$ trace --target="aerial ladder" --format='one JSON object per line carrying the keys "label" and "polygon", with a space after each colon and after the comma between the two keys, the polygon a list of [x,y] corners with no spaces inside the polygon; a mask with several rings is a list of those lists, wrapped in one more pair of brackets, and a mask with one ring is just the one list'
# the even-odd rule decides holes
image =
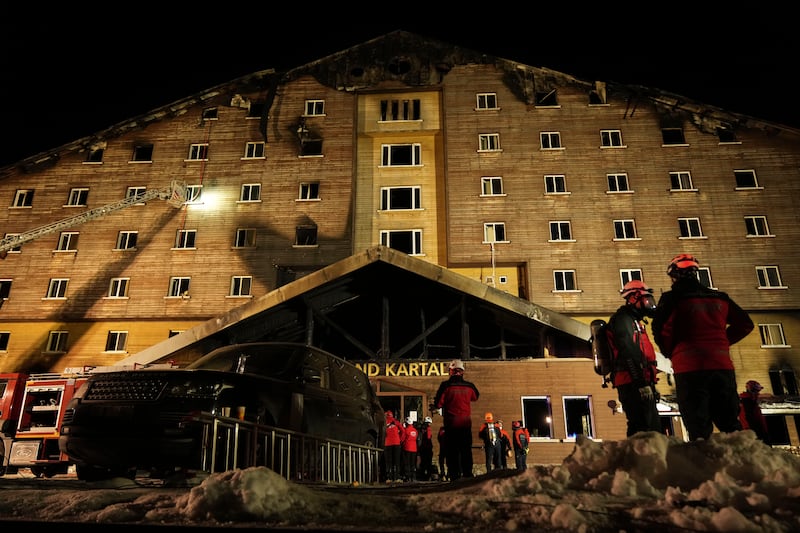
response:
{"label": "aerial ladder", "polygon": [[79,225],[133,205],[157,198],[165,201],[174,207],[179,208],[187,201],[186,195],[187,191],[186,183],[180,180],[172,180],[170,187],[159,189],[149,189],[138,195],[128,197],[122,200],[92,209],[70,217],[48,224],[33,229],[19,234],[8,235],[0,240],[0,259],[5,259],[9,251],[27,242],[48,234]]}

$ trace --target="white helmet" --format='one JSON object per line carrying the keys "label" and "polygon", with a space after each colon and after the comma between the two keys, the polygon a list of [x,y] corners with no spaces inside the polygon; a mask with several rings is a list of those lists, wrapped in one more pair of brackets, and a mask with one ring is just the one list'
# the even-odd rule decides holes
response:
{"label": "white helmet", "polygon": [[449,370],[459,370],[463,371],[465,370],[464,363],[459,359],[455,359],[450,362],[449,366]]}
{"label": "white helmet", "polygon": [[432,418],[429,416],[424,418],[424,423],[432,424]]}
{"label": "white helmet", "polygon": [[406,418],[406,424],[411,425],[413,424],[414,420],[410,416]]}

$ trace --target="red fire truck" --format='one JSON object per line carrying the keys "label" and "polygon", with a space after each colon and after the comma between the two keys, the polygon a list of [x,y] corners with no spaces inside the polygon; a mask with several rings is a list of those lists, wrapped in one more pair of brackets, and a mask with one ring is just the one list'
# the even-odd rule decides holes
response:
{"label": "red fire truck", "polygon": [[15,473],[21,468],[28,468],[36,477],[50,477],[56,474],[67,473],[69,464],[67,458],[60,453],[58,445],[59,432],[64,409],[76,390],[87,378],[88,374],[41,374],[9,373],[0,375],[0,428],[2,432],[0,443],[0,473]]}
{"label": "red fire truck", "polygon": [[[66,455],[59,451],[59,437],[64,410],[77,390],[91,374],[99,372],[134,369],[142,366],[135,365],[69,368],[62,373],[30,374],[22,373],[0,373],[0,475],[17,472],[21,468],[28,468],[36,477],[50,477],[54,475],[67,473],[70,463]],[[145,365],[171,367],[171,362],[161,365]]]}

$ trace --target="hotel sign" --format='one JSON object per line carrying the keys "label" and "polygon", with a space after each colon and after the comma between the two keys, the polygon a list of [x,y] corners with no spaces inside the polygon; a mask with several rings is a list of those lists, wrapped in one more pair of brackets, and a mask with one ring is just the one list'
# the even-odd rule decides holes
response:
{"label": "hotel sign", "polygon": [[445,362],[430,361],[400,362],[375,362],[371,361],[362,363],[354,362],[355,366],[361,370],[369,377],[434,377],[449,376],[449,361]]}

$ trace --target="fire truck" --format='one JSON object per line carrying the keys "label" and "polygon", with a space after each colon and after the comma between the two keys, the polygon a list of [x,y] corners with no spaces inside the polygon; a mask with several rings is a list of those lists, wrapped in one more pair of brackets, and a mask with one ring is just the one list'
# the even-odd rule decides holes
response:
{"label": "fire truck", "polygon": [[55,475],[68,473],[71,464],[67,456],[60,452],[58,440],[65,409],[75,393],[92,373],[136,369],[146,366],[171,368],[172,363],[152,365],[125,365],[94,367],[68,368],[62,373],[27,374],[23,373],[0,373],[0,475],[17,473],[20,468],[26,468],[37,477],[51,477]]}
{"label": "fire truck", "polygon": [[69,464],[68,459],[59,452],[58,440],[63,411],[69,400],[80,385],[87,379],[88,375],[4,373],[0,375],[0,421],[2,432],[0,436],[0,473],[15,473],[21,468],[28,468],[36,477],[51,477],[56,474],[67,473]]}

